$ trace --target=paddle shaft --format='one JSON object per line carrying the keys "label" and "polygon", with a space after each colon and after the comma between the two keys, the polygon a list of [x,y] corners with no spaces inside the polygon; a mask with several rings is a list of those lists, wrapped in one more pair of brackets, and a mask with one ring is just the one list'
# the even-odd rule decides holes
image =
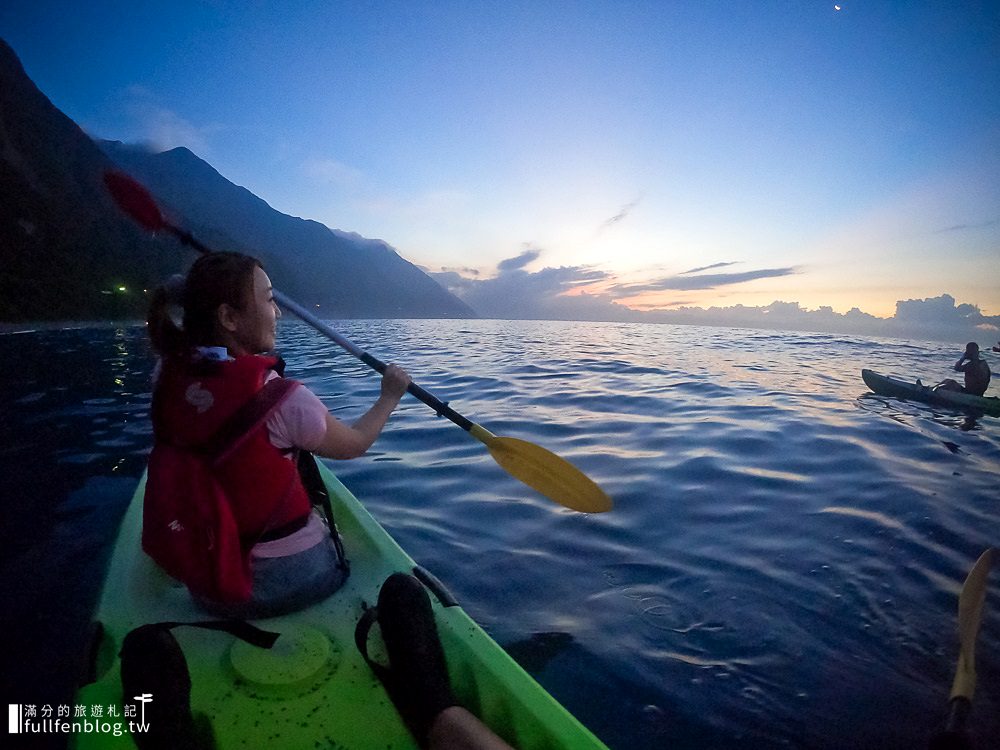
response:
{"label": "paddle shaft", "polygon": [[[482,426],[471,421],[422,388],[411,382],[406,390],[434,410],[440,416],[444,416],[485,445],[498,465],[511,475],[548,498],[572,510],[589,513],[606,512],[613,507],[612,501],[601,488],[572,464],[538,445],[514,438],[497,436]],[[167,222],[149,192],[127,174],[111,170],[104,174],[105,185],[121,209],[150,232],[165,231],[171,233],[181,242],[204,254],[213,252],[188,232]],[[385,373],[387,365],[358,347],[318,318],[313,313],[272,288],[273,297],[277,303],[379,373]]]}
{"label": "paddle shaft", "polygon": [[[379,373],[384,373],[387,367],[385,363],[363,350],[320,319],[306,308],[276,289],[272,289],[273,296],[280,306],[312,327],[321,334]],[[444,416],[464,430],[478,437],[477,431],[473,431],[475,424],[429,392],[412,381],[406,389],[409,393],[432,409],[440,416]],[[165,228],[173,234],[183,243],[204,254],[213,252],[195,238],[189,232],[169,224],[165,224]]]}

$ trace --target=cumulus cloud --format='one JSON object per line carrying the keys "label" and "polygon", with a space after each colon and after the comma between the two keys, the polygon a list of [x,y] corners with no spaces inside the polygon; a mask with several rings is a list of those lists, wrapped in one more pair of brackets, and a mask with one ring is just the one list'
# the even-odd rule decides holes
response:
{"label": "cumulus cloud", "polygon": [[944,294],[934,298],[904,300],[897,302],[896,312],[891,318],[882,318],[866,313],[855,307],[846,313],[836,313],[829,305],[813,310],[803,308],[799,303],[777,301],[767,306],[755,307],[741,306],[701,308],[694,307],[647,313],[648,319],[660,322],[810,331],[928,340],[946,340],[964,343],[986,333],[1000,330],[1000,316],[985,316],[975,304],[957,304],[951,295]]}
{"label": "cumulus cloud", "polygon": [[902,322],[913,322],[923,324],[931,324],[944,321],[952,322],[967,320],[972,317],[981,316],[981,311],[977,306],[969,304],[956,305],[956,300],[951,295],[943,294],[939,297],[922,299],[913,299],[897,301],[894,318]]}
{"label": "cumulus cloud", "polygon": [[955,298],[948,294],[943,294],[937,297],[921,299],[898,300],[892,322],[897,330],[906,332],[914,338],[918,333],[930,338],[951,338],[951,332],[964,331],[963,337],[975,341],[975,335],[986,333],[992,334],[1000,329],[1000,316],[985,316],[977,305],[965,303],[957,304]]}
{"label": "cumulus cloud", "polygon": [[804,308],[797,302],[775,301],[765,306],[736,305],[725,307],[682,307],[678,309],[646,312],[646,319],[650,322],[767,329],[807,331],[819,331],[848,334],[890,335],[886,320],[864,313],[856,308],[845,314],[836,313],[830,306],[824,306],[812,311]]}
{"label": "cumulus cloud", "polygon": [[443,286],[468,304],[482,317],[516,319],[610,320],[627,320],[633,312],[605,296],[584,294],[570,295],[566,293],[586,285],[609,279],[608,273],[589,266],[548,267],[536,272],[523,271],[523,267],[541,256],[540,250],[529,249],[498,264],[498,275],[488,279],[475,278],[450,268],[431,275]]}
{"label": "cumulus cloud", "polygon": [[837,313],[827,305],[814,310],[805,309],[797,302],[776,301],[767,306],[749,307],[741,305],[708,308],[688,307],[677,310],[663,310],[646,313],[646,319],[651,322],[673,323],[825,332],[928,340],[969,341],[988,332],[1000,331],[1000,316],[985,316],[975,304],[956,304],[952,295],[945,294],[932,298],[897,301],[896,313],[891,318],[881,318],[853,308],[845,314]]}

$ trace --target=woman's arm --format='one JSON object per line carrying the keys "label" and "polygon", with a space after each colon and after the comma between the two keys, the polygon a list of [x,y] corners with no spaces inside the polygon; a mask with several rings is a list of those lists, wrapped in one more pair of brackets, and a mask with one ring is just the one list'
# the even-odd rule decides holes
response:
{"label": "woman's arm", "polygon": [[408,374],[398,365],[390,364],[383,375],[380,396],[370,409],[352,425],[347,425],[328,413],[326,417],[326,433],[321,443],[313,452],[323,457],[334,459],[349,459],[358,457],[366,453],[382,431],[389,417],[398,404],[410,382]]}

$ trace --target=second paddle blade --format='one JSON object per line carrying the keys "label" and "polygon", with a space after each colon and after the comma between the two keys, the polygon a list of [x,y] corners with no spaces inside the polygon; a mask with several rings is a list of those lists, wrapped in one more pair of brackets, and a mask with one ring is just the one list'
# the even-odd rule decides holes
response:
{"label": "second paddle blade", "polygon": [[514,438],[491,436],[486,444],[493,458],[505,471],[555,502],[573,510],[590,513],[606,512],[612,508],[612,501],[600,487],[569,462],[553,453],[535,444]]}
{"label": "second paddle blade", "polygon": [[155,232],[165,228],[165,221],[155,201],[149,192],[139,183],[135,179],[123,172],[115,170],[110,170],[104,173],[104,183],[118,206],[141,226],[149,231]]}
{"label": "second paddle blade", "polygon": [[958,623],[960,644],[959,660],[950,698],[963,697],[971,701],[975,688],[976,677],[975,670],[975,645],[981,621],[989,574],[993,560],[994,548],[989,548],[979,558],[967,577],[960,594]]}

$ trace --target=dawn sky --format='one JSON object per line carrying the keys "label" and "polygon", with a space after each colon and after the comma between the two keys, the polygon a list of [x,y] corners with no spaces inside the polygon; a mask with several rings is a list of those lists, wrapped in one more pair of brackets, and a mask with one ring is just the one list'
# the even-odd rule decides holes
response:
{"label": "dawn sky", "polygon": [[388,241],[406,258],[434,272],[444,269],[481,282],[504,271],[567,290],[647,311],[680,306],[765,306],[776,300],[890,316],[898,300],[949,295],[1000,316],[1000,3],[855,2],[686,2],[174,2],[165,3],[6,2],[0,12],[0,34],[21,58],[28,74],[56,105],[96,137],[190,149],[281,211]]}

